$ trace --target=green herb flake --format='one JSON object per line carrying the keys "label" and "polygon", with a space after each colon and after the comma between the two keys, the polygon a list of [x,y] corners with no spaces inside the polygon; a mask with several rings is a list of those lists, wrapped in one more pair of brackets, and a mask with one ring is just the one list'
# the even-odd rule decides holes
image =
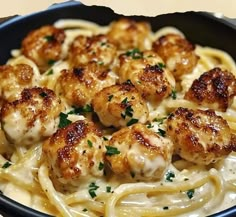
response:
{"label": "green herb flake", "polygon": [[139,59],[143,58],[143,53],[137,48],[132,49],[134,50],[130,50],[125,53],[125,55],[131,57],[133,59]]}
{"label": "green herb flake", "polygon": [[166,133],[166,131],[159,128],[157,134],[163,137],[165,137]]}
{"label": "green herb flake", "polygon": [[104,46],[108,43],[105,42],[101,42],[101,46]]}
{"label": "green herb flake", "polygon": [[129,120],[126,125],[129,126],[130,126],[138,122],[138,119],[133,118]]}
{"label": "green herb flake", "polygon": [[108,141],[108,138],[104,136],[103,135],[103,140],[106,141]]}
{"label": "green herb flake", "polygon": [[48,40],[47,41],[47,42],[51,42],[55,40],[54,36],[52,35],[48,35],[44,36],[44,39]]}
{"label": "green herb flake", "polygon": [[112,99],[114,97],[112,96],[114,95],[109,95],[108,98],[109,103]]}
{"label": "green herb flake", "polygon": [[135,177],[135,173],[132,171],[131,170],[130,174],[133,179]]}
{"label": "green herb flake", "polygon": [[90,182],[88,193],[89,191],[90,196],[93,198],[97,196],[95,191],[100,187],[98,186],[93,182],[91,184]]}
{"label": "green herb flake", "polygon": [[104,65],[104,62],[102,61],[98,61],[97,64],[100,65]]}
{"label": "green herb flake", "polygon": [[122,105],[127,106],[128,104],[128,98],[126,98],[128,97],[124,98],[121,102]]}
{"label": "green herb flake", "polygon": [[106,148],[106,155],[110,156],[118,154],[120,154],[120,151],[115,147],[109,146],[105,146]]}
{"label": "green herb flake", "polygon": [[162,117],[164,118],[154,118],[153,120],[154,122],[158,122],[158,125],[164,124],[163,123],[165,119],[166,121],[167,117]]}
{"label": "green herb flake", "polygon": [[47,73],[46,75],[52,75],[54,73],[53,69],[50,69]]}
{"label": "green herb flake", "polygon": [[60,118],[58,127],[61,128],[66,127],[68,125],[72,123],[73,122],[67,119],[68,118],[68,114],[63,113],[61,112],[59,116],[59,118]]}
{"label": "green herb flake", "polygon": [[99,165],[98,169],[100,170],[100,171],[104,169],[104,163],[100,162]]}
{"label": "green herb flake", "polygon": [[149,129],[154,127],[155,126],[150,123],[148,123],[147,125],[147,129],[148,127]]}
{"label": "green herb flake", "polygon": [[85,212],[89,211],[85,208],[81,211]]}
{"label": "green herb flake", "polygon": [[88,113],[93,112],[93,109],[91,105],[88,104],[83,107],[73,107],[73,111],[72,109],[68,114],[77,114]]}
{"label": "green herb flake", "polygon": [[177,91],[176,90],[172,90],[171,95],[171,96],[173,100],[177,99]]}
{"label": "green herb flake", "polygon": [[48,61],[48,65],[51,66],[55,64],[56,60],[51,59],[49,60]]}
{"label": "green herb flake", "polygon": [[164,210],[168,210],[170,208],[168,206],[164,206],[163,209]]}
{"label": "green herb flake", "polygon": [[184,178],[184,181],[188,181],[189,179],[188,178]]}
{"label": "green herb flake", "polygon": [[47,93],[43,92],[42,91],[39,95],[43,98],[47,97]]}
{"label": "green herb flake", "polygon": [[106,192],[109,193],[111,192],[111,186],[106,186]]}
{"label": "green herb flake", "polygon": [[90,148],[93,147],[93,143],[89,140],[87,140],[87,143]]}
{"label": "green herb flake", "polygon": [[175,176],[174,172],[169,170],[168,172],[167,170],[167,174],[166,172],[165,177],[166,181],[171,182],[173,182],[173,178],[175,178]]}
{"label": "green herb flake", "polygon": [[3,164],[2,168],[5,169],[11,166],[12,164],[8,161]]}
{"label": "green herb flake", "polygon": [[166,67],[167,66],[163,63],[160,62],[156,65],[158,65],[158,67],[162,69]]}
{"label": "green herb flake", "polygon": [[186,192],[186,193],[189,199],[190,199],[194,196],[195,190],[193,189],[191,189]]}

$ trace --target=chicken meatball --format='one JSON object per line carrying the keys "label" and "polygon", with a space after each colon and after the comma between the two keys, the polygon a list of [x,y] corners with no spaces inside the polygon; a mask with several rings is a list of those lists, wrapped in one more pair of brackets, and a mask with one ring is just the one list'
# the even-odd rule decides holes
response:
{"label": "chicken meatball", "polygon": [[13,101],[20,97],[20,95],[23,89],[31,87],[36,86],[39,80],[38,76],[34,73],[32,67],[26,64],[18,64],[13,66],[11,65],[6,65],[0,66],[0,81],[1,79],[0,88],[0,97],[3,101],[7,100],[8,101]]}
{"label": "chicken meatball", "polygon": [[211,163],[214,163],[226,156],[232,151],[236,151],[236,135],[232,134],[232,133],[227,123],[221,116],[217,116],[213,110],[194,110],[180,107],[175,110],[167,119],[167,135],[170,137],[174,144],[176,153],[180,155],[184,159],[191,162],[198,164],[207,165]]}
{"label": "chicken meatball", "polygon": [[175,85],[175,80],[171,73],[166,69],[162,59],[154,52],[150,51],[146,51],[142,52],[136,49],[135,49],[120,55],[120,59],[119,80],[121,83],[127,81],[125,80],[130,80],[142,95],[142,97],[153,104],[157,104],[161,102],[165,98],[169,96],[171,92]]}
{"label": "chicken meatball", "polygon": [[125,50],[129,49],[138,48],[142,50],[149,49],[151,46],[150,33],[151,29],[150,25],[146,22],[139,22],[125,18],[122,18],[117,21],[115,21],[111,24],[110,29],[107,35],[116,45],[120,50]]}
{"label": "chicken meatball", "polygon": [[108,67],[112,64],[116,55],[116,46],[112,43],[111,42],[107,36],[105,35],[99,34],[101,35],[95,35],[90,37],[81,35],[77,36],[74,40],[69,49],[69,61],[73,68],[74,67],[80,67],[81,65],[85,65],[91,62],[95,62],[99,65],[102,65]]}
{"label": "chicken meatball", "polygon": [[22,42],[22,46],[21,50],[23,55],[24,55],[36,63],[40,69],[41,72],[43,72],[49,68],[54,62],[60,60],[62,57],[62,45],[65,39],[65,33],[63,29],[60,29],[50,25],[46,25],[32,31],[24,38]]}
{"label": "chicken meatball", "polygon": [[176,79],[179,79],[181,75],[186,74],[192,72],[195,67],[197,64],[199,57],[194,53],[195,48],[196,47],[187,40],[180,35],[176,34],[168,34],[163,36],[162,36],[154,42],[152,47],[154,51],[158,53],[164,61],[167,67],[173,74]]}
{"label": "chicken meatball", "polygon": [[[107,146],[106,159],[108,161],[112,171],[118,175],[134,178],[137,180],[144,180],[151,181],[161,179],[164,173],[169,165],[171,161],[173,150],[173,145],[171,141],[167,138],[162,137],[157,134],[149,129],[143,124],[138,123],[128,127],[122,128],[122,129],[114,133],[109,141],[109,146]],[[113,155],[109,153],[111,149],[116,150]]]}
{"label": "chicken meatball", "polygon": [[86,178],[91,175],[92,176],[98,177],[103,175],[103,167],[100,166],[104,164],[104,159],[105,147],[103,143],[102,135],[99,129],[92,122],[85,119],[86,120],[79,120],[68,125],[63,128],[58,129],[56,133],[46,140],[43,145],[43,151],[45,154],[48,163],[51,169],[51,173],[53,177],[57,179],[61,184],[69,184],[73,186],[78,186],[80,183],[79,179]]}
{"label": "chicken meatball", "polygon": [[148,111],[147,104],[136,89],[130,82],[126,82],[126,83],[114,85],[103,89],[97,93],[92,101],[92,105],[94,110],[97,114],[102,124],[106,126],[113,126],[118,128],[133,124],[137,122],[144,123],[147,121],[148,115]]}
{"label": "chicken meatball", "polygon": [[21,98],[12,102],[5,102],[2,107],[1,112],[1,120],[2,128],[4,131],[8,140],[12,143],[19,146],[27,146],[45,139],[54,133],[57,129],[59,121],[59,116],[60,112],[64,109],[59,98],[56,97],[55,93],[51,90],[45,88],[35,87],[30,89],[24,89],[21,94]]}
{"label": "chicken meatball", "polygon": [[186,99],[194,102],[198,104],[198,105],[202,105],[216,110],[226,111],[227,109],[232,103],[234,96],[236,96],[236,79],[234,75],[230,72],[226,70],[223,70],[219,68],[213,68],[213,69],[202,74],[198,79],[194,80],[191,87],[186,93],[184,97]]}
{"label": "chicken meatball", "polygon": [[117,77],[113,75],[110,71],[101,66],[100,66],[95,63],[91,63],[85,66],[66,70],[62,70],[56,86],[56,92],[60,95],[64,97],[69,105],[77,106],[80,107],[90,103],[95,94],[101,90],[105,87],[110,86],[115,84]]}

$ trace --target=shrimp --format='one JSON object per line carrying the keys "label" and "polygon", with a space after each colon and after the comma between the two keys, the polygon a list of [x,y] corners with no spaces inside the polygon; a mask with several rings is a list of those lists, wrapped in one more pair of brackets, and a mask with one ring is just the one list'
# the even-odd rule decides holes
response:
{"label": "shrimp", "polygon": [[[147,126],[140,123],[138,123],[129,127],[125,127],[114,133],[109,141],[107,149],[106,158],[110,166],[112,171],[117,175],[129,177],[138,180],[154,181],[155,180],[161,179],[171,161],[173,150],[173,143],[167,138],[162,137],[146,127]],[[114,149],[113,154],[109,154],[109,149]]]}
{"label": "shrimp", "polygon": [[180,107],[171,113],[167,120],[167,134],[170,138],[174,144],[175,152],[181,156],[185,160],[198,164],[207,165],[211,163],[214,163],[228,155],[231,151],[236,151],[236,136],[231,131],[226,121],[221,116],[217,116],[213,110],[199,110],[201,109],[194,110]]}
{"label": "shrimp", "polygon": [[188,40],[177,34],[168,34],[163,36],[162,36],[154,42],[153,41],[152,49],[160,55],[160,56],[164,61],[167,67],[173,74],[177,81],[182,75],[189,73],[191,73],[197,64],[199,58],[194,51],[195,49],[195,45],[191,44]]}

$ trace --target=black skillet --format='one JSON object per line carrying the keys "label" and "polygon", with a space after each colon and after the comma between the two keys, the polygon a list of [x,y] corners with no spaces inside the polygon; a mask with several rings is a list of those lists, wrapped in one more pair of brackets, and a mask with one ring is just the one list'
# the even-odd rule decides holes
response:
{"label": "black skillet", "polygon": [[[91,6],[86,6],[77,1],[70,1],[64,3],[54,4],[47,10],[25,16],[16,16],[1,23],[0,26],[0,65],[4,65],[10,56],[10,51],[13,49],[19,48],[21,41],[30,30],[34,29],[46,24],[51,24],[59,19],[66,18],[78,18],[96,22],[102,25],[107,25],[112,21],[122,16],[123,15],[116,14],[110,9],[105,7]],[[162,15],[155,17],[132,16],[133,19],[140,20],[145,20],[151,23],[153,31],[165,26],[174,26],[181,30],[191,42],[205,46],[213,47],[227,51],[234,59],[236,62],[236,49],[235,45],[236,39],[236,27],[233,20],[218,18],[209,13],[199,12],[187,12],[185,13],[177,13]],[[48,215],[43,214],[20,204],[0,194],[0,213],[5,217],[48,217]],[[231,217],[236,216],[236,206],[211,216],[212,217]]]}

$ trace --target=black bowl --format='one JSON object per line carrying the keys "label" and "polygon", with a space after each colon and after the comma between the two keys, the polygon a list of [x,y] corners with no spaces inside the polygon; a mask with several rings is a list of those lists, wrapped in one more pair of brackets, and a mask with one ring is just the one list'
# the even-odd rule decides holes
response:
{"label": "black bowl", "polygon": [[[10,51],[13,49],[19,48],[21,41],[30,30],[37,28],[43,25],[50,24],[61,18],[78,18],[96,22],[102,25],[107,25],[113,20],[123,16],[113,12],[111,9],[105,7],[93,6],[86,6],[76,1],[67,2],[53,5],[47,10],[25,16],[16,16],[0,24],[0,65],[5,64],[10,56]],[[227,51],[234,59],[236,62],[236,50],[234,46],[236,37],[236,26],[231,22],[225,19],[218,18],[209,13],[201,12],[187,12],[183,13],[177,13],[162,15],[155,17],[132,16],[133,19],[138,20],[144,20],[149,21],[154,31],[165,26],[174,26],[181,30],[191,42],[205,46],[210,46]],[[0,213],[5,217],[50,217],[46,215],[20,204],[0,194]],[[213,215],[210,217],[231,217],[236,216],[236,206]]]}

